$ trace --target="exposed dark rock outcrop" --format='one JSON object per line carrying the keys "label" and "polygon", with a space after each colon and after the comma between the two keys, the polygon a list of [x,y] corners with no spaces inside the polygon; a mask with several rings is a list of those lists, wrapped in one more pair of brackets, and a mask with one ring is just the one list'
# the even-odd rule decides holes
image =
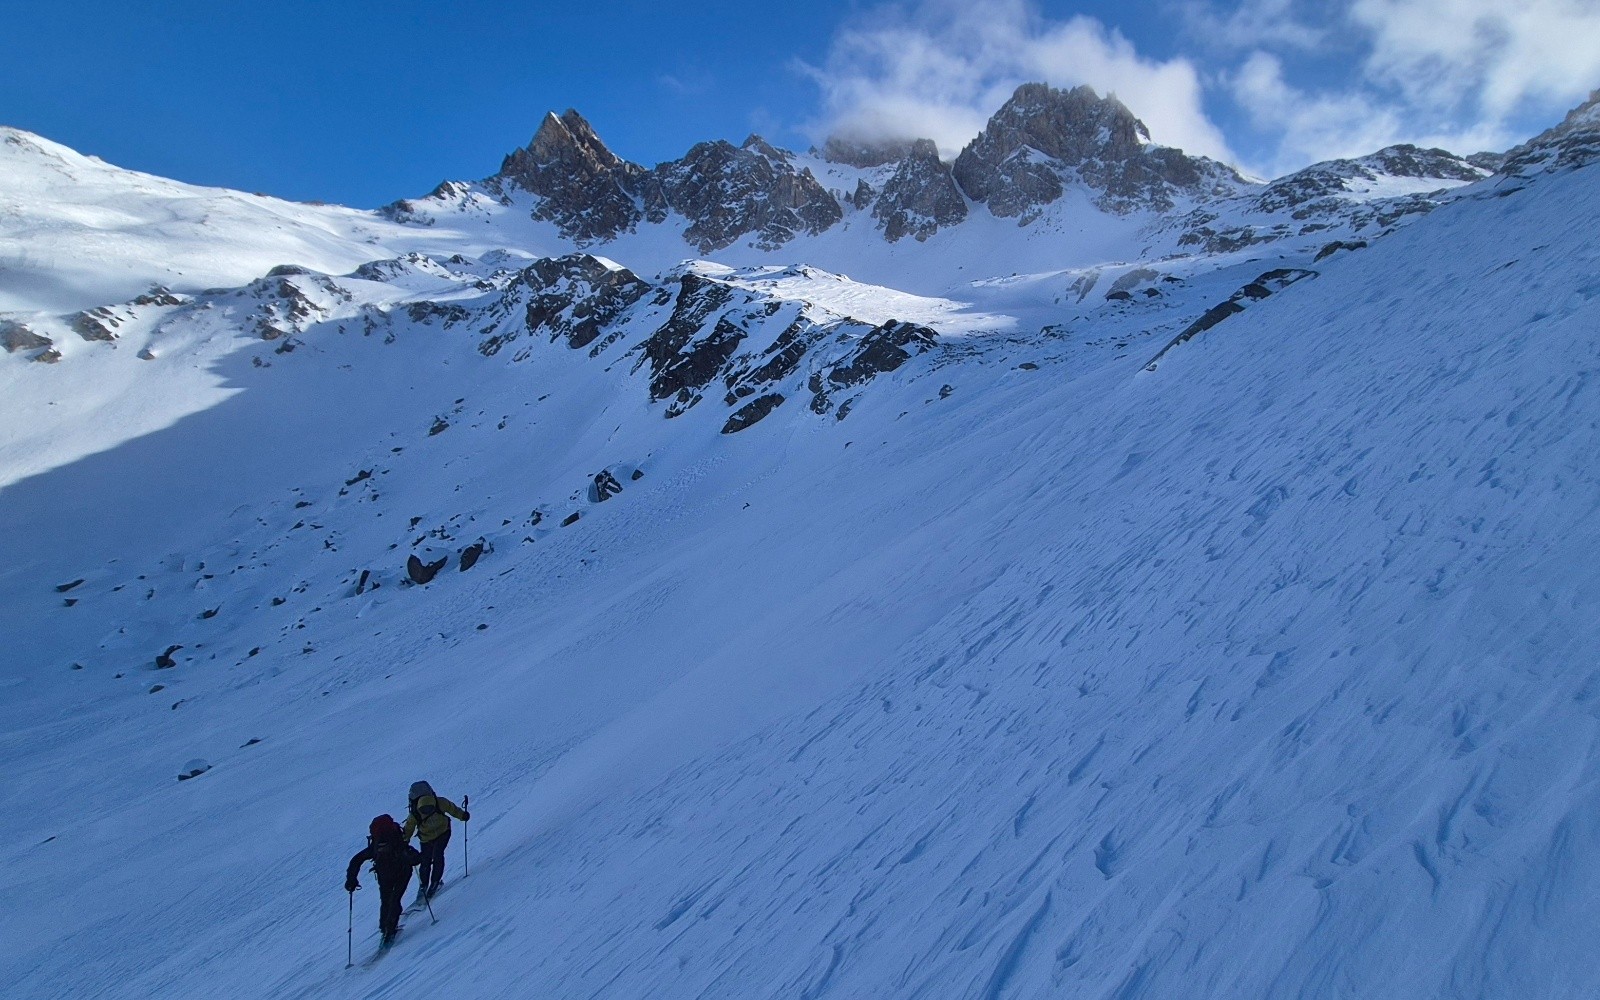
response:
{"label": "exposed dark rock outcrop", "polygon": [[906,235],[924,241],[940,228],[957,224],[967,217],[966,201],[956,184],[950,167],[939,159],[937,148],[931,140],[921,139],[912,143],[884,188],[873,209],[873,217],[877,219],[886,239],[893,243]]}
{"label": "exposed dark rock outcrop", "polygon": [[[834,409],[836,396],[843,390],[861,386],[881,374],[895,371],[916,356],[934,348],[937,341],[937,332],[924,326],[895,320],[891,320],[870,330],[859,339],[845,356],[826,370],[814,373],[809,380],[808,387],[813,394],[811,409],[820,415]],[[839,405],[836,415],[842,420],[850,405],[848,401]]]}
{"label": "exposed dark rock outcrop", "polygon": [[0,320],[0,345],[9,353],[52,347],[53,342],[50,338],[37,334],[21,323],[7,320]]}
{"label": "exposed dark rock outcrop", "polygon": [[619,494],[623,491],[622,485],[609,470],[603,470],[594,476],[589,492],[589,500],[596,503],[603,502]]}
{"label": "exposed dark rock outcrop", "polygon": [[160,285],[153,285],[147,292],[143,293],[131,300],[131,304],[139,306],[154,307],[171,307],[184,304],[187,300],[184,296],[177,295],[164,286]]}
{"label": "exposed dark rock outcrop", "polygon": [[1227,300],[1210,308],[1165,345],[1145,366],[1145,371],[1155,371],[1161,361],[1170,351],[1235,314],[1243,312],[1248,302],[1263,299],[1299,281],[1317,276],[1318,272],[1301,268],[1279,268],[1265,272],[1252,282],[1243,286]]}
{"label": "exposed dark rock outcrop", "polygon": [[1359,184],[1375,182],[1384,176],[1439,181],[1442,185],[1479,180],[1487,175],[1487,171],[1458,156],[1441,149],[1425,149],[1409,144],[1388,147],[1365,157],[1318,163],[1272,182],[1256,199],[1253,207],[1260,212],[1295,210],[1296,217],[1303,218],[1314,212],[1335,212],[1343,203],[1338,199]]}
{"label": "exposed dark rock outcrop", "polygon": [[668,412],[669,417],[684,412],[700,400],[701,390],[714,379],[745,337],[745,331],[725,316],[719,318],[708,332],[705,327],[709,318],[731,302],[734,293],[729,287],[691,272],[681,278],[673,311],[667,322],[641,344],[639,348],[651,370],[650,395],[653,402],[676,396]]}
{"label": "exposed dark rock outcrop", "polygon": [[748,428],[767,416],[778,406],[784,402],[785,397],[776,393],[769,393],[751,401],[732,414],[725,423],[721,433],[731,434]]}
{"label": "exposed dark rock outcrop", "polygon": [[70,328],[86,341],[95,342],[111,342],[117,339],[116,328],[121,325],[121,321],[109,307],[102,306],[74,314],[69,321]]}
{"label": "exposed dark rock outcrop", "polygon": [[[573,349],[586,347],[649,290],[649,286],[625,268],[615,267],[587,254],[575,254],[557,258],[540,259],[522,271],[518,280],[533,292],[525,311],[527,330],[538,333],[547,333],[552,341],[562,339]],[[479,350],[491,356],[507,341],[516,337],[515,330],[486,339]]]}

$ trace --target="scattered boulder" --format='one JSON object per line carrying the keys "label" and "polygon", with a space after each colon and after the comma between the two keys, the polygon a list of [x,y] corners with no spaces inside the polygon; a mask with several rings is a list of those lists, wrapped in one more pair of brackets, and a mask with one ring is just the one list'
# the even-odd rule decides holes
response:
{"label": "scattered boulder", "polygon": [[448,561],[448,557],[440,556],[437,560],[426,563],[415,554],[411,554],[408,558],[406,567],[408,576],[416,585],[425,585],[430,582],[445,565]]}
{"label": "scattered boulder", "polygon": [[560,526],[563,527],[569,526],[577,522],[581,517],[581,513],[575,511],[562,521]]}
{"label": "scattered boulder", "polygon": [[622,485],[609,470],[603,470],[594,476],[590,491],[590,501],[595,503],[602,502],[621,493],[623,489]]}
{"label": "scattered boulder", "polygon": [[132,304],[142,306],[170,307],[182,305],[186,300],[163,285],[155,284],[150,289],[131,300]]}
{"label": "scattered boulder", "polygon": [[178,775],[178,781],[184,781],[194,778],[210,770],[213,766],[207,761],[196,757],[185,764]]}
{"label": "scattered boulder", "polygon": [[447,420],[442,416],[436,416],[428,432],[429,436],[433,436],[443,432],[450,426]]}
{"label": "scattered boulder", "polygon": [[157,669],[169,669],[176,667],[176,662],[171,655],[178,650],[184,648],[182,645],[170,645],[163,653],[157,655],[154,662]]}
{"label": "scattered boulder", "polygon": [[61,593],[66,593],[76,588],[84,582],[83,577],[75,580],[55,587],[56,592]]}
{"label": "scattered boulder", "polygon": [[462,550],[459,556],[459,571],[464,572],[472,568],[485,553],[492,550],[484,538],[480,538]]}

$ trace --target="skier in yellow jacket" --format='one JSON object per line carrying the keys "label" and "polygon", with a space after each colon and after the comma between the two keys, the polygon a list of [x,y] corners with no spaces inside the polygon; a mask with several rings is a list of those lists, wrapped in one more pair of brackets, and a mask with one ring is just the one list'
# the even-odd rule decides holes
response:
{"label": "skier in yellow jacket", "polygon": [[408,842],[413,835],[419,837],[422,859],[419,869],[418,902],[431,897],[438,889],[443,878],[445,849],[451,836],[450,815],[464,822],[470,820],[470,814],[449,800],[436,795],[427,781],[417,781],[410,787],[408,812],[403,829],[403,835]]}

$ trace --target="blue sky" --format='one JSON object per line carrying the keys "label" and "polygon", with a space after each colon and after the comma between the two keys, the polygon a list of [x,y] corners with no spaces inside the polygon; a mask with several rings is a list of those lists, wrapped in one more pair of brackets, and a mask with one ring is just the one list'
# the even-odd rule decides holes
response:
{"label": "blue sky", "polygon": [[504,153],[527,141],[545,110],[580,109],[617,153],[647,165],[681,155],[694,141],[758,133],[800,149],[834,130],[931,135],[952,155],[1017,83],[1030,79],[1116,91],[1150,126],[1156,139],[1273,175],[1327,156],[1358,154],[1397,140],[1444,144],[1463,152],[1504,146],[1552,123],[1600,82],[1600,0],[1155,0],[1149,3],[918,0],[719,5],[396,2],[380,5],[287,1],[264,5],[173,0],[153,10],[121,3],[0,1],[8,42],[0,67],[0,123],[28,129],[119,164],[194,182],[368,206],[427,191],[438,180],[492,174]]}

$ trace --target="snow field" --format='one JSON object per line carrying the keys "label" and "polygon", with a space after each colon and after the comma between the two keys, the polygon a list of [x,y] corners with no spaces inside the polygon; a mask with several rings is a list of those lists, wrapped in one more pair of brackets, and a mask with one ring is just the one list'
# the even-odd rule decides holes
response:
{"label": "snow field", "polygon": [[[1221,322],[1143,370],[1165,335],[1123,348],[1092,326],[1035,345],[979,331],[875,384],[842,423],[791,406],[728,438],[710,405],[663,422],[623,363],[547,345],[523,364],[479,357],[465,334],[401,325],[398,343],[326,332],[260,371],[237,346],[204,357],[226,400],[3,488],[0,502],[33,531],[0,538],[0,580],[20,623],[0,714],[1,803],[23,848],[0,927],[0,974],[24,996],[414,996],[449,987],[471,996],[722,997],[1590,996],[1600,975],[1589,943],[1595,921],[1600,528],[1594,526],[1599,294],[1592,170],[1575,170],[1500,198],[1483,189]],[[398,812],[414,778],[473,797],[472,871],[372,969],[344,972],[340,872],[374,812]],[[476,568],[418,587],[342,596],[351,558],[443,524],[462,545],[487,528],[497,546]],[[146,662],[217,593],[229,602],[182,634],[208,644],[168,672]],[[572,498],[601,464],[646,471],[603,505]],[[1239,287],[1230,271],[1184,294],[1189,316]],[[358,901],[357,948],[374,947],[375,885]],[[538,504],[552,520],[502,529],[503,516]],[[215,768],[179,784],[176,768],[197,754]],[[143,573],[158,597],[109,589]],[[1144,313],[1107,321],[1134,336]],[[1243,281],[1278,261],[1238,262]]]}

